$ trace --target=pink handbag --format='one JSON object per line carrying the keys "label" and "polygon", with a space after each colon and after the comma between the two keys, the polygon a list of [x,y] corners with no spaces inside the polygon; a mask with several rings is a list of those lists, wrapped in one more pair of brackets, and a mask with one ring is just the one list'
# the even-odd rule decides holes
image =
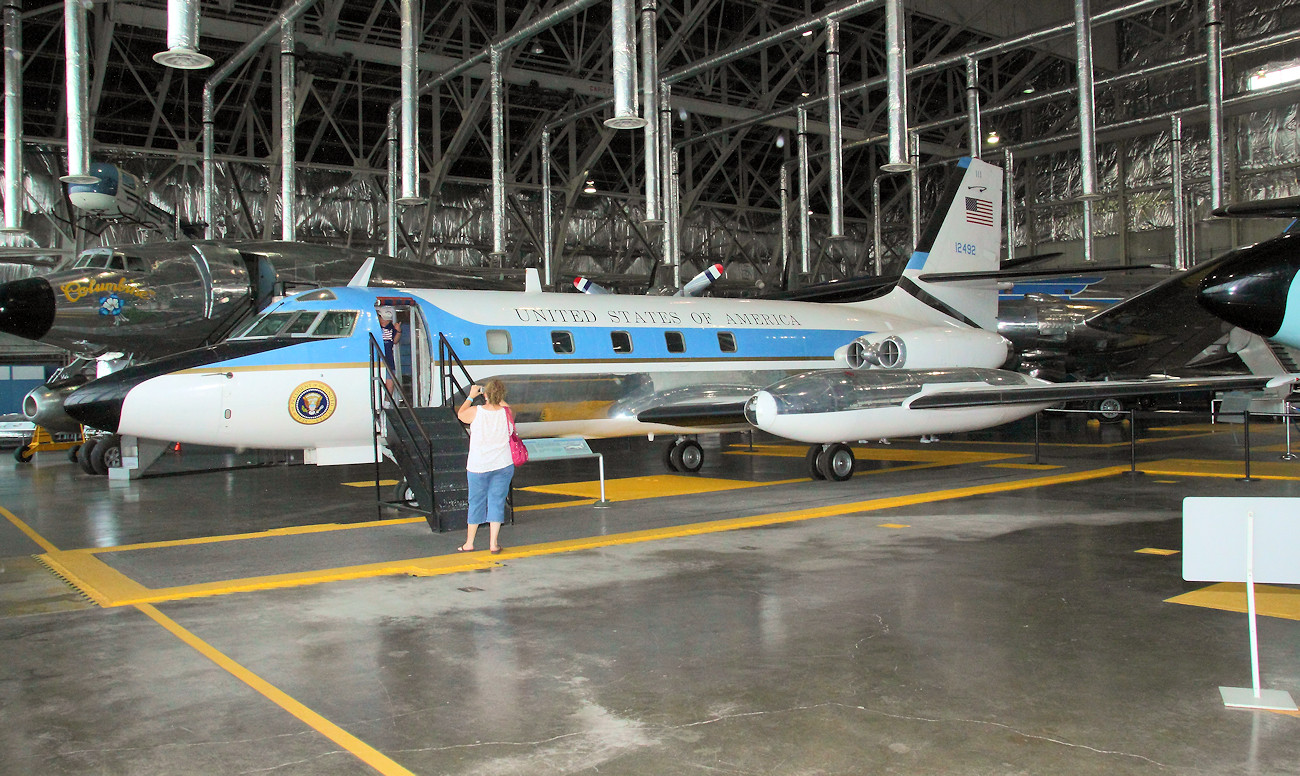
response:
{"label": "pink handbag", "polygon": [[529,461],[529,453],[525,445],[516,432],[513,412],[511,408],[507,407],[506,410],[508,422],[509,436],[509,444],[512,457],[512,461],[515,466],[519,466]]}

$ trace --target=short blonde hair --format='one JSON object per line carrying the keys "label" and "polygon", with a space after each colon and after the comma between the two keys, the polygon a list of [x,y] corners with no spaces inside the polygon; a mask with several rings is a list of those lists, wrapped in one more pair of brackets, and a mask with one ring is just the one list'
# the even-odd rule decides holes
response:
{"label": "short blonde hair", "polygon": [[506,394],[506,386],[500,379],[492,378],[484,383],[484,393],[487,404],[499,405],[505,400]]}

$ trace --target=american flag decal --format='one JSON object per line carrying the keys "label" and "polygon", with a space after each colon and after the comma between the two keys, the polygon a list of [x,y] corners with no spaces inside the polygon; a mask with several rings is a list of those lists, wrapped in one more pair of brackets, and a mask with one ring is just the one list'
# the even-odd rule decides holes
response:
{"label": "american flag decal", "polygon": [[994,227],[992,202],[974,197],[965,197],[966,219],[968,223],[992,227]]}

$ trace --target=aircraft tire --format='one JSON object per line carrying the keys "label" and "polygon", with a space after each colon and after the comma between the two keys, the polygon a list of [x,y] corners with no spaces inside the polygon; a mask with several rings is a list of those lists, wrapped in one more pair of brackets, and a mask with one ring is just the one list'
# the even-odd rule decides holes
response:
{"label": "aircraft tire", "polygon": [[84,473],[94,476],[95,472],[90,461],[90,455],[97,443],[95,439],[89,439],[78,448],[76,461]]}
{"label": "aircraft tire", "polygon": [[1128,418],[1129,409],[1123,400],[1112,397],[1095,401],[1092,409],[1096,410],[1098,420],[1102,423],[1118,423]]}
{"label": "aircraft tire", "polygon": [[107,475],[109,469],[121,465],[121,452],[120,437],[114,435],[100,439],[91,452],[89,459],[95,474],[102,476]]}
{"label": "aircraft tire", "polygon": [[31,449],[29,444],[24,444],[15,449],[14,454],[14,459],[19,463],[30,463],[33,458],[35,453]]}
{"label": "aircraft tire", "polygon": [[825,479],[838,482],[846,481],[853,476],[855,462],[853,452],[847,445],[840,443],[835,443],[827,446],[817,458],[817,466]]}
{"label": "aircraft tire", "polygon": [[704,461],[704,454],[701,446],[695,440],[683,440],[673,446],[670,454],[675,471],[690,473],[699,473]]}
{"label": "aircraft tire", "polygon": [[75,463],[78,461],[78,454],[82,446],[79,444],[72,447],[68,449],[68,461]]}
{"label": "aircraft tire", "polygon": [[823,451],[823,446],[819,444],[815,444],[810,447],[806,456],[806,466],[809,473],[813,480],[824,480],[826,477],[819,465],[818,461]]}
{"label": "aircraft tire", "polygon": [[675,460],[675,454],[677,447],[677,443],[673,442],[664,449],[663,458],[663,462],[666,469],[673,472],[680,471]]}

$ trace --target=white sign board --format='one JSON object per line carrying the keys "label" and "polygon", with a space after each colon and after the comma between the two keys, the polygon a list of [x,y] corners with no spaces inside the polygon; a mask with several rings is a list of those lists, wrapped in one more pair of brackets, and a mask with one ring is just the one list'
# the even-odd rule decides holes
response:
{"label": "white sign board", "polygon": [[1187,497],[1183,503],[1183,578],[1190,581],[1247,582],[1247,558],[1248,516],[1253,514],[1253,578],[1256,583],[1300,584],[1300,498]]}

